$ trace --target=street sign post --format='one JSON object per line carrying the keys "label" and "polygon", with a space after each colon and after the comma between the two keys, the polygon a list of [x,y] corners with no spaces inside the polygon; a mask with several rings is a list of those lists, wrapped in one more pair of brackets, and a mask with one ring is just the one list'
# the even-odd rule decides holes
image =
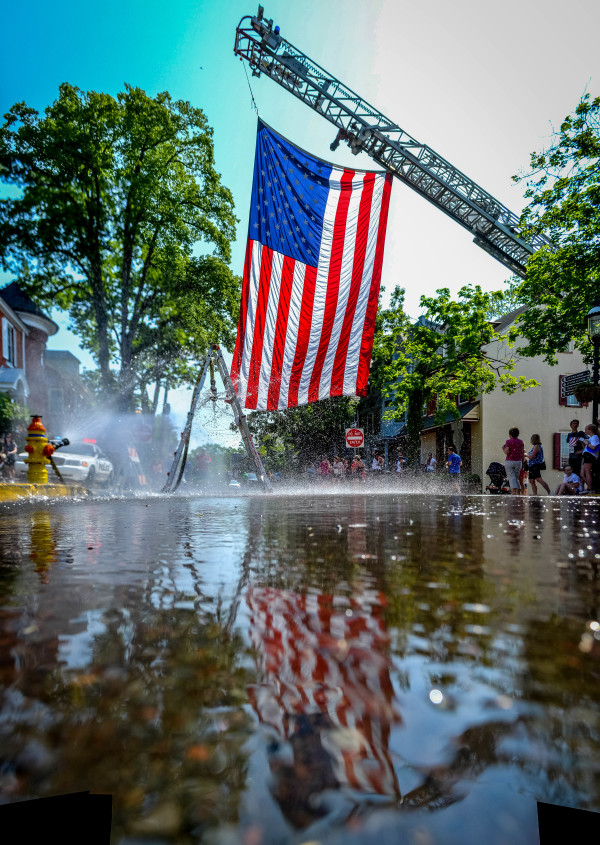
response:
{"label": "street sign post", "polygon": [[350,428],[346,430],[346,443],[349,448],[361,448],[364,444],[364,433],[363,429],[357,428]]}
{"label": "street sign post", "polygon": [[563,376],[561,383],[561,398],[565,398],[568,396],[573,394],[575,390],[580,384],[591,380],[591,371],[587,370],[575,374]]}

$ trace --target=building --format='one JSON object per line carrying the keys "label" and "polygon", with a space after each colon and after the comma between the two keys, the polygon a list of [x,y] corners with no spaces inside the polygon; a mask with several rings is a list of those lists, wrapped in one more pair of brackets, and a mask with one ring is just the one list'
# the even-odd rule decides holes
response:
{"label": "building", "polygon": [[[579,404],[574,396],[562,397],[561,387],[564,376],[584,371],[588,368],[580,352],[574,350],[572,343],[569,349],[557,354],[558,366],[550,366],[541,357],[519,357],[512,375],[538,381],[538,386],[509,395],[497,386],[491,393],[472,397],[457,397],[460,418],[456,420],[448,419],[441,425],[435,418],[435,399],[425,407],[421,435],[421,463],[425,462],[430,451],[435,454],[439,468],[445,464],[448,444],[453,444],[460,452],[463,462],[463,472],[477,474],[483,481],[484,487],[488,480],[485,472],[492,461],[505,461],[502,446],[508,437],[508,429],[516,425],[528,452],[531,434],[539,433],[543,446],[547,470],[544,477],[553,489],[562,477],[562,468],[568,457],[567,435],[572,418],[579,419],[581,428],[591,421],[591,408]],[[388,442],[390,454],[405,447],[405,428],[402,422],[384,421],[381,427],[381,435]],[[485,348],[488,353],[493,358],[507,357],[526,345],[525,339],[519,339],[509,351],[504,344],[496,342]],[[497,321],[496,328],[500,334],[507,334],[525,308],[520,308]]]}
{"label": "building", "polygon": [[0,392],[9,395],[12,400],[24,405],[29,395],[29,387],[26,376],[25,365],[26,352],[25,341],[28,331],[26,324],[2,296],[0,290]]}
{"label": "building", "polygon": [[80,361],[68,351],[55,351],[46,349],[48,338],[56,334],[59,326],[52,320],[22,291],[17,282],[13,282],[0,290],[0,392],[9,395],[12,400],[29,407],[31,411],[42,415],[48,431],[59,433],[86,406],[88,395],[79,374]]}

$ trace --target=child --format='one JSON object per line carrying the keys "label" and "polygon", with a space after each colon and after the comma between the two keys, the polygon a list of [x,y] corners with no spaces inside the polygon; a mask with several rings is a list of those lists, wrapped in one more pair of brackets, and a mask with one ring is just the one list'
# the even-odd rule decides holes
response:
{"label": "child", "polygon": [[459,455],[455,451],[451,445],[448,449],[448,458],[447,465],[450,476],[454,483],[456,491],[460,492],[459,478],[460,472],[460,468],[462,465],[462,461]]}
{"label": "child", "polygon": [[580,493],[582,489],[581,482],[578,475],[576,475],[570,465],[566,465],[564,469],[564,474],[562,483],[558,485],[554,495],[574,495]]}

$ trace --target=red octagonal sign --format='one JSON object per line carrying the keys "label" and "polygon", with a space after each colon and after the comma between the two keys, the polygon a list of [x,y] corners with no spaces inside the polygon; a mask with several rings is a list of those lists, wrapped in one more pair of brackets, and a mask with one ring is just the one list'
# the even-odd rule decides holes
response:
{"label": "red octagonal sign", "polygon": [[363,429],[357,428],[346,429],[346,442],[349,448],[358,448],[363,446],[364,442],[364,433]]}

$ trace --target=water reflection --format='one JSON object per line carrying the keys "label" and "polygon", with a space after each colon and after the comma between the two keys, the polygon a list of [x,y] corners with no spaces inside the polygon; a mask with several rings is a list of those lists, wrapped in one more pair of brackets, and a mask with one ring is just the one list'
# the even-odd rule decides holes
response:
{"label": "water reflection", "polygon": [[385,597],[354,582],[345,595],[310,593],[303,594],[269,588],[251,588],[246,597],[250,609],[251,637],[256,650],[259,683],[249,688],[249,698],[261,723],[273,729],[269,750],[269,763],[274,779],[273,791],[286,816],[298,827],[306,827],[315,815],[324,814],[322,792],[342,786],[366,793],[398,798],[399,790],[389,751],[390,727],[401,720],[394,704],[388,652],[389,640],[384,621]]}
{"label": "water reflection", "polygon": [[146,841],[177,843],[373,842],[376,836],[410,842],[536,842],[536,799],[600,810],[600,625],[598,504],[581,500],[356,495],[290,499],[160,499],[7,509],[0,524],[0,801],[88,789],[114,794],[113,842],[124,845]]}

